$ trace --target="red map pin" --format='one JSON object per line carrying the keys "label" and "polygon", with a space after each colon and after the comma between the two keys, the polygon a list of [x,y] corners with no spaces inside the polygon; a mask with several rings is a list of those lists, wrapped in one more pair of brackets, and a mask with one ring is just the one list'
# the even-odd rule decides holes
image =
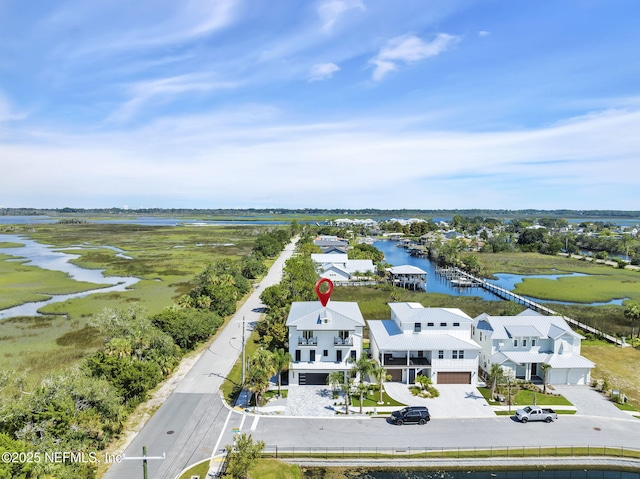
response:
{"label": "red map pin", "polygon": [[[327,278],[322,278],[317,281],[315,286],[315,290],[318,297],[323,307],[327,305],[333,290],[334,286],[331,280]],[[322,283],[326,283],[328,287],[327,291],[323,292],[321,290]]]}

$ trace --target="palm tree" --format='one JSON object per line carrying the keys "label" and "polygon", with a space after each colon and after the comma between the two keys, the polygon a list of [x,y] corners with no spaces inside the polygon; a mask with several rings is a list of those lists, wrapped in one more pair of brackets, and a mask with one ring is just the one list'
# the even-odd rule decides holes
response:
{"label": "palm tree", "polygon": [[280,397],[281,391],[281,373],[288,370],[289,366],[293,359],[292,355],[287,351],[282,348],[275,350],[272,354],[273,366],[276,371],[278,383],[278,394]]}
{"label": "palm tree", "polygon": [[252,393],[256,394],[256,403],[261,406],[263,393],[269,388],[271,379],[276,371],[274,364],[273,354],[266,350],[258,349],[251,358],[247,367],[246,388]]}
{"label": "palm tree", "polygon": [[546,394],[547,383],[548,379],[548,373],[551,368],[551,365],[547,363],[542,363],[540,366],[543,372],[543,393]]}
{"label": "palm tree", "polygon": [[350,396],[353,383],[353,379],[347,375],[344,371],[334,371],[328,375],[327,384],[329,385],[335,390],[339,389],[343,393],[345,400],[345,412],[348,416],[349,412]]}
{"label": "palm tree", "polygon": [[383,397],[383,381],[391,379],[391,375],[387,374],[387,371],[379,362],[375,361],[373,369],[372,374],[376,380],[379,387],[379,399],[378,404],[384,404]]}
{"label": "palm tree", "polygon": [[344,378],[345,374],[343,371],[334,371],[328,375],[327,380],[327,385],[329,385],[335,393],[340,389],[340,385],[344,382]]}
{"label": "palm tree", "polygon": [[489,375],[489,382],[490,386],[491,398],[493,401],[495,394],[495,390],[498,384],[504,375],[504,373],[501,364],[493,363],[490,370]]}
{"label": "palm tree", "polygon": [[625,307],[624,314],[625,317],[630,320],[631,324],[631,340],[633,340],[635,334],[634,325],[636,320],[640,319],[640,307],[638,304],[630,303]]}
{"label": "palm tree", "polygon": [[367,375],[372,374],[375,366],[375,362],[363,354],[358,360],[354,360],[350,358],[346,361],[354,364],[351,369],[351,375],[359,378],[359,388],[358,388],[360,396],[360,414],[362,414],[362,404],[364,399],[364,395],[367,389],[364,386],[364,380]]}

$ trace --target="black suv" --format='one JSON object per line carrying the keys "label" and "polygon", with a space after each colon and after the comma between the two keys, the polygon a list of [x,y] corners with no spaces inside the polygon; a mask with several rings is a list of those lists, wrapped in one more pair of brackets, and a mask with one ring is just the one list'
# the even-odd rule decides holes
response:
{"label": "black suv", "polygon": [[423,406],[409,406],[397,411],[393,412],[391,416],[391,422],[397,425],[402,425],[406,423],[416,423],[422,425],[426,424],[430,419],[430,415],[427,407]]}

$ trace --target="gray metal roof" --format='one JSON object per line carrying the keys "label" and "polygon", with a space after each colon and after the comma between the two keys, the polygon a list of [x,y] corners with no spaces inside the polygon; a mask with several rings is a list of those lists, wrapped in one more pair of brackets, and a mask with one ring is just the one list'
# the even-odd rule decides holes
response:
{"label": "gray metal roof", "polygon": [[542,337],[543,335],[535,326],[527,324],[520,325],[505,325],[504,327],[508,334],[510,338],[517,337]]}
{"label": "gray metal roof", "polygon": [[[506,316],[490,316],[484,313],[476,318],[475,317],[476,326],[484,331],[493,339],[510,339],[513,337],[525,337],[556,338],[564,334],[568,334],[574,337],[581,338],[583,337],[573,331],[562,317],[558,316],[528,315]],[[522,333],[527,332],[528,334],[516,335],[515,332]],[[537,335],[529,334],[536,332]],[[530,327],[535,329],[528,329]]]}
{"label": "gray metal roof", "polygon": [[467,341],[447,334],[437,334],[403,333],[395,322],[391,320],[371,320],[366,322],[369,326],[370,336],[376,343],[379,350],[390,351],[427,350],[479,350],[482,348],[478,344],[471,340]]}
{"label": "gray metal roof", "polygon": [[[286,322],[287,327],[295,326],[297,330],[352,330],[356,327],[365,325],[361,312],[356,302],[329,302],[325,308],[319,301],[311,302],[293,302]],[[326,323],[324,319],[328,320]]]}

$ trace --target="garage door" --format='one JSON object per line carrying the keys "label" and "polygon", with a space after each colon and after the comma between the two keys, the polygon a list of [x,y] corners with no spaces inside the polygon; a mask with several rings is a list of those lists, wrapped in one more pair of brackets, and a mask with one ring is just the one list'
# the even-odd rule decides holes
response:
{"label": "garage door", "polygon": [[437,377],[437,384],[471,384],[471,372],[438,372]]}
{"label": "garage door", "polygon": [[400,369],[390,369],[386,371],[388,372],[388,373],[391,377],[391,381],[400,382],[402,382],[402,370]]}
{"label": "garage door", "polygon": [[298,375],[299,382],[298,380],[298,385],[326,385],[327,383],[328,373],[302,373]]}

